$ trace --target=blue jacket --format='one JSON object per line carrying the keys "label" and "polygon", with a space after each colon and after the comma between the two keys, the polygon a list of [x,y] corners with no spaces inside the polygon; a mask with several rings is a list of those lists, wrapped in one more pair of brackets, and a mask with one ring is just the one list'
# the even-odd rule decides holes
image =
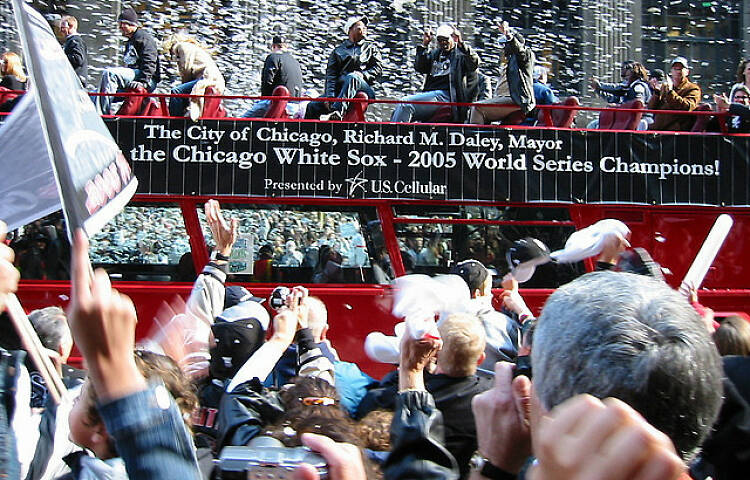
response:
{"label": "blue jacket", "polygon": [[98,405],[99,411],[109,434],[115,441],[118,452],[125,463],[129,478],[141,480],[162,479],[201,480],[194,446],[191,437],[184,423],[179,409],[163,384],[151,384],[147,390],[137,392],[110,402]]}

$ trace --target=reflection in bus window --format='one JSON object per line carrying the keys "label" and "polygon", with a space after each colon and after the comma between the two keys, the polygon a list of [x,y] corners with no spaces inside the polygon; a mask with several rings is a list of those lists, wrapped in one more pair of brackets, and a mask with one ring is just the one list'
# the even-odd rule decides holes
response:
{"label": "reflection in bus window", "polygon": [[[514,241],[526,237],[532,237],[540,240],[552,250],[563,248],[566,240],[575,229],[572,225],[528,225],[522,221],[492,225],[464,223],[457,224],[419,223],[416,219],[414,223],[395,223],[396,230],[406,273],[424,273],[428,274],[447,273],[455,263],[468,259],[477,259],[489,268],[494,268],[501,276],[509,271],[505,255],[507,250]],[[560,265],[552,263],[537,267],[535,275],[522,286],[526,288],[555,288],[574,279],[585,272],[583,262],[571,265]]]}
{"label": "reflection in bus window", "polygon": [[[331,207],[288,205],[258,205],[222,204],[226,216],[239,219],[238,239],[233,248],[229,264],[230,273],[235,280],[263,282],[336,283],[386,283],[394,277],[374,208],[368,207]],[[198,214],[204,235],[208,243],[214,243],[206,223],[203,207],[199,205]]]}
{"label": "reflection in bus window", "polygon": [[156,281],[194,281],[193,263],[190,254],[190,247],[181,210],[178,206],[161,204],[143,205],[129,205],[97,234],[90,239],[90,255],[93,265],[105,268],[113,279],[121,280]]}
{"label": "reflection in bus window", "polygon": [[22,279],[64,280],[69,279],[69,268],[70,246],[68,241],[64,219],[61,210],[20,228],[9,234],[10,245],[16,254],[14,264],[19,271]]}

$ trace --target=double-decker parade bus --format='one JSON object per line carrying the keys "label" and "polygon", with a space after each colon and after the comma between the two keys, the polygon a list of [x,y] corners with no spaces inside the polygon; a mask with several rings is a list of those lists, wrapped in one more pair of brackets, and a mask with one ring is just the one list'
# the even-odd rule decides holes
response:
{"label": "double-decker parade bus", "polygon": [[[329,337],[344,361],[353,361],[375,376],[390,368],[370,361],[363,349],[364,339],[372,330],[392,334],[396,319],[388,311],[389,280],[409,273],[444,274],[457,262],[472,257],[502,273],[507,270],[505,252],[513,241],[526,237],[538,238],[552,250],[562,249],[570,234],[605,218],[621,219],[632,231],[630,245],[646,249],[661,266],[670,285],[678,287],[719,214],[728,213],[735,223],[698,291],[701,303],[719,312],[750,312],[750,267],[747,243],[750,236],[749,135],[699,132],[640,132],[622,129],[590,130],[557,126],[557,117],[575,115],[573,106],[540,107],[548,121],[537,127],[435,123],[384,123],[364,121],[364,116],[337,121],[312,121],[283,118],[241,119],[207,115],[197,121],[164,115],[164,98],[156,95],[148,115],[115,115],[104,119],[138,179],[138,192],[124,211],[91,239],[91,256],[95,266],[106,269],[117,289],[133,298],[139,312],[138,336],[146,335],[159,307],[177,295],[187,297],[196,275],[209,260],[211,240],[203,211],[206,200],[218,199],[226,216],[239,219],[239,238],[230,257],[228,283],[245,285],[255,296],[267,297],[277,285],[303,285],[325,302],[329,313]],[[65,303],[70,289],[62,255],[65,251],[61,222],[52,217],[38,223],[34,231],[58,232],[58,239],[29,238],[17,252],[23,277],[18,294],[26,310]],[[552,290],[595,267],[592,259],[572,264],[548,263],[539,267],[520,292],[536,313]],[[340,253],[340,268],[333,272],[323,271],[318,258],[322,248]],[[50,253],[56,243],[57,259]]]}

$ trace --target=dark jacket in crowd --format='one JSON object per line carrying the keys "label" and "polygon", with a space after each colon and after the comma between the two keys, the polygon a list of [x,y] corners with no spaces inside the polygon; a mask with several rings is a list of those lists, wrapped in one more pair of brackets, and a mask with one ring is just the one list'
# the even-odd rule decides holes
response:
{"label": "dark jacket in crowd", "polygon": [[698,480],[710,476],[715,480],[732,480],[746,477],[750,469],[750,373],[750,357],[736,356],[726,356],[722,358],[725,376],[723,380],[724,392],[724,401],[718,418],[711,433],[703,444],[700,459],[691,468],[692,477]]}
{"label": "dark jacket in crowd", "polygon": [[[452,377],[442,374],[425,374],[426,389],[433,396],[436,407],[443,413],[445,446],[456,460],[462,478],[468,477],[470,459],[477,448],[476,429],[471,403],[474,396],[491,388],[494,382],[492,375],[482,376],[474,375],[463,377]],[[361,402],[357,411],[357,417],[361,418],[373,410],[379,409],[395,410],[398,391],[398,375],[396,371],[386,375],[378,386],[369,390]]]}
{"label": "dark jacket in crowd", "polygon": [[225,394],[221,397],[218,411],[217,426],[218,436],[215,447],[217,454],[224,446],[235,445],[245,445],[251,440],[262,432],[265,426],[278,420],[284,414],[284,407],[278,393],[265,389],[257,378],[255,378],[236,387],[233,392]]}
{"label": "dark jacket in crowd", "polygon": [[533,69],[535,61],[535,56],[531,48],[526,45],[523,37],[518,33],[514,33],[504,47],[504,52],[507,64],[506,74],[511,98],[515,104],[519,105],[523,113],[527,116],[536,106],[533,84]]}
{"label": "dark jacket in crowd", "polygon": [[27,82],[22,82],[14,75],[4,75],[0,81],[0,86],[1,86],[10,90],[25,91],[27,88]]}
{"label": "dark jacket in crowd", "polygon": [[[450,52],[449,94],[451,102],[470,103],[476,99],[478,87],[477,67],[480,63],[480,58],[471,48],[468,44],[464,43],[460,46],[456,45]],[[438,61],[443,51],[439,47],[428,51],[425,47],[420,45],[417,49],[415,63],[415,71],[427,75],[424,86],[428,85],[431,80],[430,75],[434,62]],[[466,118],[468,107],[460,107],[452,106],[453,119],[458,122],[463,122]]]}
{"label": "dark jacket in crowd", "polygon": [[277,86],[284,85],[293,97],[301,97],[303,88],[303,81],[301,68],[298,62],[289,52],[283,51],[270,53],[265,60],[261,78],[261,96],[271,96],[274,90]]}
{"label": "dark jacket in crowd", "polygon": [[597,94],[608,102],[615,104],[621,104],[633,100],[639,99],[646,105],[649,101],[652,95],[650,85],[642,79],[637,79],[630,84],[620,83],[601,83],[597,90]]}
{"label": "dark jacket in crowd", "polygon": [[355,43],[347,39],[333,50],[329,58],[326,70],[324,97],[338,97],[346,75],[355,72],[359,72],[367,84],[371,86],[374,82],[378,80],[382,72],[382,61],[379,49],[375,43],[365,40]]}
{"label": "dark jacket in crowd", "polygon": [[16,440],[11,423],[15,407],[15,394],[17,386],[17,381],[20,375],[20,368],[25,356],[25,352],[19,351],[10,352],[0,348],[0,478],[20,478],[20,467],[17,454]]}
{"label": "dark jacket in crowd", "polygon": [[81,80],[81,82],[85,87],[88,75],[88,59],[87,48],[80,34],[72,34],[67,37],[63,45],[63,49],[71,65],[78,76]]}
{"label": "dark jacket in crowd", "polygon": [[148,84],[153,80],[157,83],[160,81],[160,65],[157,45],[154,36],[143,28],[138,28],[128,40],[125,45],[123,60],[125,65],[129,68],[140,70],[139,74],[135,77],[134,81],[141,82]]}
{"label": "dark jacket in crowd", "polygon": [[442,418],[441,412],[437,409],[431,395],[424,391],[406,391],[397,394],[395,414],[391,426],[391,452],[382,467],[386,480],[423,478],[436,479],[458,479],[458,471],[455,459],[443,445]]}
{"label": "dark jacket in crowd", "polygon": [[[15,75],[4,75],[0,81],[0,86],[10,90],[23,91],[27,89],[28,82],[21,82]],[[18,95],[3,102],[0,106],[0,112],[10,112],[22,97]]]}
{"label": "dark jacket in crowd", "polygon": [[729,132],[734,133],[750,133],[750,107],[736,103],[731,103],[728,112],[734,116],[727,118],[727,123]]}

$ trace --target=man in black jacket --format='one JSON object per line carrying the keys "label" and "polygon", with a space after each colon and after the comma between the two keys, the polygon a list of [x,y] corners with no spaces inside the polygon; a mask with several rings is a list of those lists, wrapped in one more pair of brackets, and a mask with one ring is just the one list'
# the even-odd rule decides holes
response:
{"label": "man in black jacket", "polygon": [[[408,96],[402,100],[406,102],[420,101],[435,102],[472,102],[476,99],[477,68],[480,62],[478,55],[464,43],[460,33],[455,27],[445,24],[436,29],[436,37],[439,48],[427,51],[433,37],[431,29],[424,31],[422,45],[417,47],[415,66],[416,72],[427,74],[422,93]],[[408,122],[412,120],[424,121],[430,119],[442,105],[437,105],[404,103],[398,105],[391,118],[391,122]],[[467,108],[452,106],[452,117],[454,121],[464,122]]]}
{"label": "man in black jacket", "polygon": [[[157,45],[154,36],[141,27],[137,14],[130,6],[123,10],[118,19],[120,32],[129,39],[125,45],[123,60],[125,67],[110,67],[104,70],[99,87],[99,92],[112,94],[126,90],[134,90],[141,87],[150,92],[154,90],[160,79],[160,69]],[[112,96],[100,96],[98,102],[99,107],[102,114],[109,114],[112,101]]]}
{"label": "man in black jacket", "polygon": [[535,56],[531,48],[526,45],[522,36],[514,29],[510,28],[507,22],[503,22],[498,26],[500,34],[499,41],[503,47],[506,60],[506,64],[494,97],[482,103],[491,104],[491,106],[472,107],[468,124],[485,124],[504,119],[514,112],[521,111],[527,118],[536,106],[533,85],[533,69],[535,62]]}
{"label": "man in black jacket", "polygon": [[[329,58],[326,70],[325,87],[324,96],[330,98],[340,98],[345,99],[352,98],[360,91],[366,93],[371,100],[376,97],[371,85],[377,81],[382,71],[382,61],[379,49],[375,44],[366,39],[368,20],[366,16],[358,16],[348,19],[343,30],[348,34],[348,39],[334,49]],[[343,102],[338,101],[333,103],[327,102],[312,102],[308,105],[305,118],[312,119],[319,119],[322,114],[332,113],[334,118],[341,118],[348,105]]]}
{"label": "man in black jacket", "polygon": [[[493,387],[493,377],[488,374],[477,374],[477,365],[484,360],[485,338],[483,327],[476,316],[467,314],[452,314],[440,324],[439,330],[443,343],[443,348],[437,355],[437,369],[435,374],[425,374],[424,379],[427,390],[433,396],[437,409],[443,412],[445,447],[456,459],[461,477],[466,478],[469,473],[469,462],[477,446],[475,423],[471,403],[474,396]],[[393,410],[396,405],[399,377],[395,372],[386,376],[378,386],[371,388],[362,400],[357,411],[357,416],[361,418],[371,411],[379,408]]]}
{"label": "man in black jacket", "polygon": [[[288,89],[291,96],[296,97],[301,97],[303,88],[302,72],[299,63],[286,49],[286,44],[281,36],[274,36],[272,40],[271,53],[266,57],[261,76],[261,96],[271,96],[276,87],[282,85]],[[270,100],[259,100],[241,116],[256,118],[264,116],[271,104]],[[290,117],[296,112],[299,102],[288,102],[287,111]]]}
{"label": "man in black jacket", "polygon": [[65,36],[65,41],[63,45],[63,49],[71,65],[80,79],[82,83],[85,87],[87,79],[88,61],[87,48],[80,34],[77,32],[78,22],[76,18],[70,15],[66,15],[62,17],[60,25],[60,33]]}

